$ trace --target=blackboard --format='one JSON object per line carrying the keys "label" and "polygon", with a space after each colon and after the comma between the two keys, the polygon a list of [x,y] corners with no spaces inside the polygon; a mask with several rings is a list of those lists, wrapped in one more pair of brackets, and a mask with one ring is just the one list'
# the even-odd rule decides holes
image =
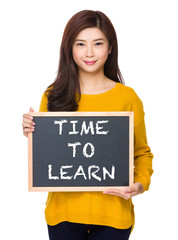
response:
{"label": "blackboard", "polygon": [[109,188],[115,188],[133,185],[133,112],[30,112],[35,123],[35,131],[28,135],[29,175],[29,191],[102,191]]}

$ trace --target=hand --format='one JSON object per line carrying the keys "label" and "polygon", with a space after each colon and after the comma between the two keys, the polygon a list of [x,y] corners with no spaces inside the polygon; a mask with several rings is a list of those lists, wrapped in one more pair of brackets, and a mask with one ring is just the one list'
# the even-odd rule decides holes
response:
{"label": "hand", "polygon": [[144,190],[144,188],[142,184],[138,182],[136,183],[134,183],[131,187],[127,187],[120,189],[110,189],[103,191],[103,193],[115,195],[123,198],[127,200],[128,200],[132,197],[137,195],[143,192]]}
{"label": "hand", "polygon": [[[23,129],[23,134],[27,137],[28,137],[28,133],[31,132],[33,132],[35,128],[34,127],[35,124],[32,119],[34,118],[32,116],[28,114],[24,114],[23,117],[23,121],[22,125]],[[34,112],[33,108],[30,108],[29,112],[30,110],[30,112]]]}

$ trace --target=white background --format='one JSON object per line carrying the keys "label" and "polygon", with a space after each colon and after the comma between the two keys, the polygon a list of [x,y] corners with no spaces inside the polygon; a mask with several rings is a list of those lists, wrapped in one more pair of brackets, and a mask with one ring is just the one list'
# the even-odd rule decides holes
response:
{"label": "white background", "polygon": [[64,28],[68,20],[77,12],[84,9],[101,10],[111,19],[117,33],[119,50],[119,65],[127,86],[133,87],[144,103],[148,142],[154,155],[152,183],[148,192],[133,198],[136,215],[136,221],[135,228],[130,238],[132,240],[177,239],[177,175],[178,160],[177,151],[177,136],[178,132],[177,121],[177,107],[178,99],[177,95],[178,67],[178,13],[177,1],[151,0],[129,0],[91,1],[23,0],[5,0],[0,2],[0,85],[1,127],[0,136],[1,140],[0,177],[1,194],[0,199],[0,238],[4,240],[13,239],[25,240],[32,239],[49,239],[44,215],[44,211],[47,193],[28,193],[28,184],[27,138],[22,135],[22,116],[32,106],[37,112],[42,94],[48,85],[52,83],[56,75],[58,65],[60,44]]}

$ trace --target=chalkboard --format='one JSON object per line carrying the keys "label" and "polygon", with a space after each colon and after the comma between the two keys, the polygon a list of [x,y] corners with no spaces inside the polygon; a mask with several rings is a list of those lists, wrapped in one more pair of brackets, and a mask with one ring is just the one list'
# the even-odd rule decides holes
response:
{"label": "chalkboard", "polygon": [[29,176],[29,191],[102,191],[109,188],[118,188],[133,185],[133,112],[119,112],[114,112],[30,112],[35,123],[35,132],[28,134]]}

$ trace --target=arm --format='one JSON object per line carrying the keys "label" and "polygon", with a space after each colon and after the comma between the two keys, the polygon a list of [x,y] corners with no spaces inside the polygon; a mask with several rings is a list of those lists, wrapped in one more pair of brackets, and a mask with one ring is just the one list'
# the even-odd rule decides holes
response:
{"label": "arm", "polygon": [[[35,129],[35,123],[33,122],[33,118],[32,116],[28,114],[24,114],[23,117],[23,121],[22,125],[23,129],[23,134],[27,137],[28,137],[28,133],[33,132]],[[30,110],[30,112],[34,112],[33,108],[30,108],[29,112]]]}
{"label": "arm", "polygon": [[153,172],[152,165],[153,154],[152,154],[147,142],[145,123],[144,118],[144,114],[143,105],[141,101],[135,93],[132,104],[132,111],[134,111],[134,163],[135,167],[134,172],[134,182],[133,186],[124,188],[121,190],[108,189],[108,190],[103,192],[103,193],[112,194],[122,197],[127,200],[132,197],[144,192],[145,191],[149,189],[150,182],[151,176]]}
{"label": "arm", "polygon": [[151,180],[151,175],[153,174],[152,163],[153,155],[151,152],[151,150],[147,143],[146,132],[144,120],[143,120],[135,127],[134,142],[135,142],[134,147],[134,165],[135,163],[134,178],[135,182],[139,182],[143,185],[144,189],[144,191],[146,191],[150,188],[149,187]]}
{"label": "arm", "polygon": [[[23,129],[23,134],[27,137],[28,137],[28,133],[33,132],[35,129],[35,122],[34,124],[33,117],[31,115],[27,114],[23,114],[23,121],[22,125]],[[47,108],[47,98],[45,94],[46,93],[43,93],[42,98],[40,104],[39,110],[40,112],[44,112],[48,111]],[[33,108],[30,108],[29,112],[34,112]]]}

